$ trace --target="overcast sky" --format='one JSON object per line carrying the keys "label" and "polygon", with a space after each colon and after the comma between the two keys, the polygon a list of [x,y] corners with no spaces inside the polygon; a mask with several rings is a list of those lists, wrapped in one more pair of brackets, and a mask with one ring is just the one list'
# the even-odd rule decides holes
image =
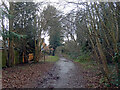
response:
{"label": "overcast sky", "polygon": [[[55,6],[58,10],[62,11],[63,14],[69,13],[71,10],[75,9],[76,5],[71,4],[67,4],[65,0],[46,0],[47,3]],[[48,46],[49,42],[49,36],[46,34],[41,36],[43,37],[41,38],[45,38],[45,42]],[[39,1],[46,1],[44,0],[36,0]],[[75,0],[68,0],[71,1],[77,1]]]}
{"label": "overcast sky", "polygon": [[[61,12],[65,14],[69,12],[76,7],[75,5],[71,4],[67,4],[66,1],[72,2],[71,1],[77,2],[76,1],[78,0],[33,0],[36,2],[45,2],[46,7],[48,3],[49,4],[50,4],[54,6],[55,6],[58,10],[63,11]],[[49,42],[49,36],[46,34],[41,36],[43,37],[41,38],[45,38],[45,42],[48,46]],[[5,1],[20,1],[18,2],[25,1],[23,2],[28,1],[34,1],[32,0],[2,0]],[[3,38],[1,37],[0,37],[1,40]],[[0,0],[0,4],[1,2],[1,0]]]}
{"label": "overcast sky", "polygon": [[[40,2],[46,2],[46,6],[48,4],[54,5],[57,9],[61,11],[65,14],[69,12],[74,9],[75,10],[76,9],[76,5],[72,4],[68,3],[70,4],[66,3],[66,1],[72,2],[76,2],[87,1],[120,1],[120,0],[35,0],[33,1]],[[46,34],[41,37],[43,38],[44,36],[45,40],[45,42],[48,46],[49,43],[48,38],[49,40],[49,36]],[[24,1],[25,3],[25,1],[29,2],[34,0],[7,0],[8,1],[18,1],[19,2]],[[2,0],[1,0],[0,0],[0,4],[1,2]],[[3,0],[3,1],[7,1],[5,0]],[[0,38],[1,40],[1,36]]]}

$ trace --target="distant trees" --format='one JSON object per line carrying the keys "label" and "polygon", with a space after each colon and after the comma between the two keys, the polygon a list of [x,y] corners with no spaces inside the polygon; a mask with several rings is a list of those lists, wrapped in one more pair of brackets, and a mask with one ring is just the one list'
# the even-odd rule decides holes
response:
{"label": "distant trees", "polygon": [[62,31],[61,21],[60,23],[61,18],[61,14],[60,13],[54,6],[48,5],[46,9],[43,10],[44,19],[46,23],[46,30],[47,30],[50,37],[49,39],[50,47],[51,48],[55,49],[53,51],[53,55],[52,53],[53,57],[55,55],[55,51],[57,47],[61,45],[62,41],[61,43],[62,39],[62,33],[61,29]]}

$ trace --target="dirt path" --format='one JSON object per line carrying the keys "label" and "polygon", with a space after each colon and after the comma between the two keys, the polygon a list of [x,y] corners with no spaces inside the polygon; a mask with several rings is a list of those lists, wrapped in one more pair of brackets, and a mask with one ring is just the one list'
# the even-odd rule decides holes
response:
{"label": "dirt path", "polygon": [[52,62],[41,63],[22,65],[17,66],[9,68],[6,68],[2,70],[2,87],[5,88],[40,88],[90,88],[88,87],[96,88],[103,87],[99,82],[100,77],[96,74],[99,74],[100,75],[98,71],[93,68],[85,69],[85,67],[81,64],[77,62],[74,62],[70,60],[63,58],[65,57],[60,57],[60,59],[56,62],[52,63]]}
{"label": "dirt path", "polygon": [[66,59],[62,57],[61,57],[59,61],[57,62],[56,63],[52,69],[52,70],[48,72],[48,73],[43,79],[38,81],[38,85],[37,88],[84,88],[85,86],[86,81],[84,79],[82,75],[82,72],[78,72],[81,70],[78,70],[77,66],[71,61]]}

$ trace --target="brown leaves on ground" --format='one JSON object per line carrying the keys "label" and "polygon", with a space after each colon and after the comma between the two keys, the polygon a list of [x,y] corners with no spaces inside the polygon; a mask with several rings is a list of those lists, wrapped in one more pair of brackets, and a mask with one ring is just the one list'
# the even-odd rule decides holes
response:
{"label": "brown leaves on ground", "polygon": [[[2,77],[2,87],[5,88],[14,88],[12,87],[21,88],[32,88],[37,87],[38,83],[43,83],[42,79],[48,81],[45,77],[44,79],[43,76],[47,76],[45,75],[49,74],[49,76],[54,75],[52,74],[56,75],[57,71],[54,73],[48,73],[48,71],[52,69],[53,63],[48,63],[47,61],[44,65],[44,63],[28,64],[24,64],[17,66],[9,68],[7,68],[3,69],[2,74],[3,74]],[[68,84],[69,88],[70,86],[72,87],[76,87],[80,86],[78,87],[95,88],[104,87],[99,81],[101,77],[100,70],[95,68],[95,67],[87,69],[81,64],[76,62],[74,62],[76,68],[72,70],[71,68],[71,72],[70,74],[68,73],[69,78],[67,79],[70,79]],[[60,78],[62,77],[55,77],[57,78],[53,78],[50,80],[55,80]],[[84,86],[81,86],[82,85]]]}
{"label": "brown leaves on ground", "polygon": [[2,87],[5,88],[14,88],[12,87],[16,88],[14,87],[19,88],[28,87],[32,86],[30,84],[34,82],[35,83],[34,81],[37,81],[37,79],[43,76],[53,65],[53,63],[44,63],[46,64],[42,63],[37,63],[35,64],[26,64],[13,67],[8,68],[4,68],[2,71]]}
{"label": "brown leaves on ground", "polygon": [[101,82],[100,84],[100,79],[102,76],[101,71],[95,66],[91,68],[89,68],[89,69],[84,67],[82,64],[78,63],[75,62],[76,66],[78,66],[79,69],[78,72],[83,72],[81,73],[85,81],[85,87],[88,88],[104,88],[105,87]]}

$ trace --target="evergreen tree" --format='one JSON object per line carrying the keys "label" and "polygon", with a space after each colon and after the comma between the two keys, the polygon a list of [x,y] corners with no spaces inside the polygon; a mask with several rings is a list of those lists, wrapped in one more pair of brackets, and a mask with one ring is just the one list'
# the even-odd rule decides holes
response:
{"label": "evergreen tree", "polygon": [[62,29],[60,20],[61,18],[60,12],[54,7],[50,5],[46,6],[48,7],[43,11],[45,22],[46,20],[46,28],[47,26],[46,30],[48,30],[50,38],[49,37],[49,41],[50,47],[54,49],[53,52],[53,57],[55,55],[55,51],[57,47],[61,45],[62,37]]}

